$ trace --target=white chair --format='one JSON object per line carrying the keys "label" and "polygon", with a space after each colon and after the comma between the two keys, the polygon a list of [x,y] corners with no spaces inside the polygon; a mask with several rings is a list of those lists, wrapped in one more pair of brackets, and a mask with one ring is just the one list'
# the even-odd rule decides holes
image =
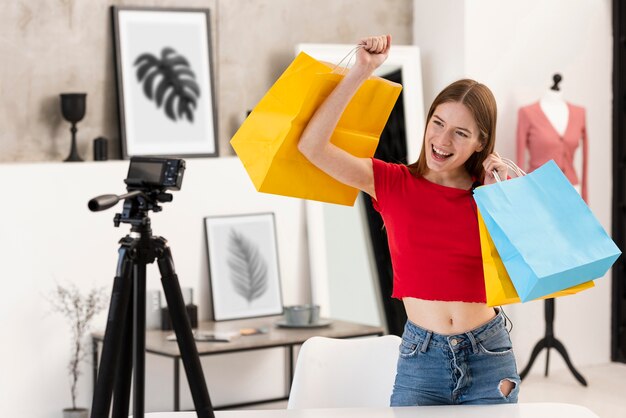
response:
{"label": "white chair", "polygon": [[381,337],[357,339],[337,339],[321,337],[312,337],[303,344],[299,352],[287,409],[320,408],[369,407],[388,407],[395,378],[399,345],[402,339],[394,334]]}

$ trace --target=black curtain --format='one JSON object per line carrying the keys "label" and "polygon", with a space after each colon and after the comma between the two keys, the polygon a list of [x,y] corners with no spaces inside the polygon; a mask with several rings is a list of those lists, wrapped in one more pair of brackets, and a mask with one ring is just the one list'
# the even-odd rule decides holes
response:
{"label": "black curtain", "polygon": [[[393,273],[386,233],[381,216],[373,207],[371,199],[368,195],[361,193],[361,198],[366,210],[368,227],[373,249],[380,287],[383,307],[387,326],[390,334],[401,335],[407,318],[402,302],[391,298],[393,282]],[[402,93],[401,93],[391,113],[388,121],[382,133],[378,147],[375,154],[375,158],[388,162],[407,164],[407,149],[405,127],[405,118]],[[400,69],[384,76],[387,80],[402,84],[402,73]]]}
{"label": "black curtain", "polygon": [[[613,166],[612,237],[620,249],[626,248],[626,4],[619,0],[613,0],[613,37],[614,41],[613,74]],[[626,363],[626,271],[625,260],[622,255],[612,268],[612,325],[611,360]]]}

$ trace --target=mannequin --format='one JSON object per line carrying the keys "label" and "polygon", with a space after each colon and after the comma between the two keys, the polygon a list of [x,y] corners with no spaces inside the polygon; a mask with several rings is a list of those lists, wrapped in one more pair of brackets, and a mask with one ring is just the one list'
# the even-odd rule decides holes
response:
{"label": "mannequin", "polygon": [[[553,158],[574,186],[579,184],[578,177],[573,166],[574,153],[582,141],[583,148],[583,164],[582,187],[576,188],[587,202],[587,140],[584,108],[567,103],[563,98],[558,85],[563,78],[558,74],[553,76],[554,84],[541,98],[537,103],[520,108],[518,115],[517,148],[517,158],[519,167],[528,167],[528,173]],[[555,337],[553,328],[555,307],[555,299],[545,299],[544,303],[545,323],[545,336],[534,347],[528,365],[519,373],[522,380],[528,373],[541,350],[546,349],[545,377],[548,375],[550,351],[553,347],[562,356],[573,375],[583,386],[587,386],[586,380],[576,369],[571,362],[565,346]],[[528,166],[526,162],[526,152],[528,148],[530,156]]]}
{"label": "mannequin", "polygon": [[[538,102],[520,108],[518,114],[517,141],[517,161],[519,166],[530,172],[552,159],[556,162],[566,176],[581,194],[584,200],[588,203],[587,188],[587,154],[588,146],[585,116],[585,109],[567,102],[563,99],[559,84],[562,78],[558,73],[553,76],[554,84],[541,98]],[[580,179],[574,167],[574,154],[582,143],[582,178]]]}
{"label": "mannequin", "polygon": [[549,89],[542,97],[540,100],[540,106],[543,112],[550,122],[558,134],[562,137],[565,133],[569,120],[569,109],[564,99],[563,99],[561,91],[557,90]]}

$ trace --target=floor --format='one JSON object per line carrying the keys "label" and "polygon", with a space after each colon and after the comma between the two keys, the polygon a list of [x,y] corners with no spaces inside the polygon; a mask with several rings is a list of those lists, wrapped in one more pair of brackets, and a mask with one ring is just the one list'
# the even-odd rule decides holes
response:
{"label": "floor", "polygon": [[626,364],[617,363],[605,365],[580,368],[579,372],[584,376],[588,383],[588,387],[583,387],[568,370],[550,371],[548,379],[542,375],[529,375],[522,383],[519,399],[520,402],[559,402],[577,404],[588,408],[602,418],[626,418]]}
{"label": "floor", "polygon": [[[548,379],[541,374],[528,375],[522,384],[519,398],[519,402],[559,402],[577,404],[587,407],[601,418],[626,418],[626,364],[616,363],[606,365],[579,368],[579,372],[584,376],[588,383],[588,387],[583,387],[571,374],[568,370],[550,371]],[[249,409],[279,409],[286,408],[286,402],[281,402],[256,406]]]}

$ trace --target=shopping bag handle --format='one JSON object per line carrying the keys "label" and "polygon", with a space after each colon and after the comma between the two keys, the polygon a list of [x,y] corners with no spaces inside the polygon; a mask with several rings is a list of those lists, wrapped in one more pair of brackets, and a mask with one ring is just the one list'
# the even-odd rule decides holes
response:
{"label": "shopping bag handle", "polygon": [[333,72],[334,73],[336,69],[340,66],[342,62],[348,58],[348,60],[345,68],[349,67],[350,63],[350,62],[356,55],[358,51],[358,49],[363,47],[363,45],[357,45],[346,54],[334,67],[331,72]]}
{"label": "shopping bag handle", "polygon": [[[501,157],[502,161],[515,173],[517,177],[521,177],[527,175],[527,173],[519,167],[511,160],[507,158]],[[502,181],[500,177],[496,171],[494,169],[493,173],[494,177],[498,183]]]}

